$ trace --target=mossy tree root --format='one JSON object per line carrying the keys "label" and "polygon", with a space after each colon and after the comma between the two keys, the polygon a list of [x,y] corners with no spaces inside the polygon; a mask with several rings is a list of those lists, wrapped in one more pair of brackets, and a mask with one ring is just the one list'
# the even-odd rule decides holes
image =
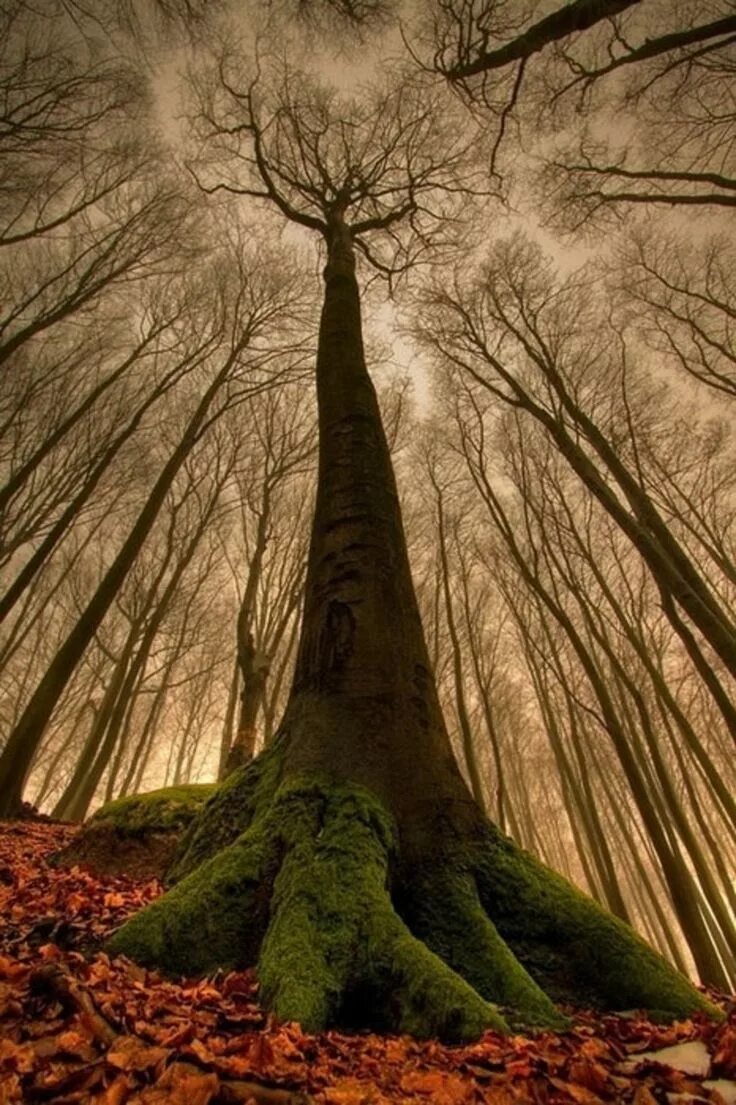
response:
{"label": "mossy tree root", "polygon": [[215,789],[199,815],[184,834],[173,864],[167,873],[166,882],[171,885],[196,870],[199,866],[236,841],[273,799],[280,780],[282,746],[287,735],[283,730],[270,743],[254,762],[233,772]]}
{"label": "mossy tree root", "polygon": [[99,808],[87,822],[87,826],[96,826],[104,822],[124,833],[134,835],[149,831],[181,831],[195,819],[207,801],[216,791],[216,784],[184,784],[119,798],[106,803]]}
{"label": "mossy tree root", "polygon": [[462,978],[412,934],[393,908],[388,889],[389,862],[396,845],[395,828],[383,808],[368,792],[353,786],[332,787],[327,792],[317,785],[307,802],[303,788],[292,791],[287,851],[273,889],[272,905],[273,917],[260,952],[259,971],[264,1002],[282,1018],[298,1020],[307,1027],[318,1028],[350,1019],[350,1007],[361,1007],[362,1020],[370,1009],[374,1027],[389,1028],[417,1035],[463,1040],[477,1036],[487,1027],[506,1028],[502,1016]]}
{"label": "mossy tree root", "polygon": [[568,1024],[550,998],[525,969],[500,935],[481,904],[473,875],[465,867],[467,856],[461,855],[434,870],[421,874],[411,880],[411,898],[400,911],[409,921],[412,931],[471,985],[481,996],[508,1009],[508,1020],[512,1026],[562,1028]]}
{"label": "mossy tree root", "polygon": [[476,854],[474,873],[482,906],[515,955],[547,993],[559,1001],[611,1010],[637,1008],[668,1019],[687,1017],[699,1010],[719,1020],[723,1015],[690,981],[656,952],[627,925],[489,825],[485,839]]}
{"label": "mossy tree root", "polygon": [[314,1031],[351,1020],[351,1009],[370,1013],[374,1026],[452,1040],[476,1038],[487,1026],[503,1030],[507,1025],[497,1009],[412,933],[393,908],[388,887],[390,861],[396,847],[396,830],[390,817],[371,793],[358,786],[326,784],[317,779],[295,779],[281,785],[274,799],[235,843],[210,858],[158,900],[132,918],[110,939],[110,950],[175,974],[202,973],[257,963],[264,1004],[284,1020],[298,1020],[305,1029]]}
{"label": "mossy tree root", "polygon": [[[485,1028],[506,1029],[511,1025],[562,1027],[564,1023],[549,995],[566,997],[576,963],[584,961],[583,973],[592,995],[609,1008],[648,1004],[677,1016],[707,1005],[697,991],[624,926],[498,834],[434,865],[433,869],[402,864],[395,822],[377,798],[363,787],[310,777],[289,778],[275,789],[263,776],[255,788],[249,826],[235,841],[206,860],[163,897],[132,918],[112,939],[109,949],[175,974],[193,974],[257,964],[264,1004],[282,1019],[299,1021],[306,1030],[317,1031],[333,1025],[355,1025],[459,1041],[477,1037]],[[617,943],[613,956],[648,974],[638,988],[619,976],[620,990],[614,986],[613,967],[600,986],[593,977],[603,962],[598,944],[612,933]],[[495,1003],[511,1010],[508,1022]],[[399,892],[389,884],[398,871]]]}

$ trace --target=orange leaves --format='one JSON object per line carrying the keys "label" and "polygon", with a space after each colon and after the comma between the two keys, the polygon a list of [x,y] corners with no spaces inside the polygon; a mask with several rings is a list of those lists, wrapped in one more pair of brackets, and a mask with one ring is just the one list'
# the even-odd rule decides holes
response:
{"label": "orange leaves", "polygon": [[126,899],[124,895],[117,891],[113,891],[105,894],[103,897],[103,905],[108,908],[114,908],[116,909],[126,905]]}
{"label": "orange leaves", "polygon": [[464,1079],[440,1069],[432,1071],[420,1072],[409,1072],[401,1078],[400,1087],[405,1093],[427,1095],[435,1105],[462,1105],[473,1100],[474,1096],[474,1085],[468,1080]]}
{"label": "orange leaves", "polygon": [[143,1072],[160,1064],[170,1056],[170,1051],[165,1048],[145,1045],[137,1036],[120,1036],[111,1046],[107,1052],[106,1061],[113,1066],[123,1071],[130,1071]]}
{"label": "orange leaves", "polygon": [[0,1039],[0,1069],[24,1073],[33,1069],[35,1058],[33,1047],[29,1044],[17,1044],[9,1039]]}
{"label": "orange leaves", "polygon": [[89,1062],[96,1058],[96,1053],[88,1036],[75,1030],[71,1029],[59,1034],[56,1038],[56,1044],[59,1052]]}
{"label": "orange leaves", "polygon": [[255,1035],[248,1049],[248,1060],[252,1065],[252,1070],[256,1073],[261,1073],[265,1071],[274,1064],[276,1057],[273,1045],[265,1035]]}
{"label": "orange leaves", "polygon": [[191,1069],[188,1064],[172,1063],[153,1085],[142,1090],[130,1103],[137,1105],[208,1105],[219,1089],[219,1081],[216,1075],[211,1073],[202,1073]]}
{"label": "orange leaves", "polygon": [[550,1084],[563,1093],[565,1097],[575,1103],[575,1105],[603,1105],[601,1098],[594,1092],[582,1085],[570,1082],[566,1082],[556,1078],[552,1077],[549,1080]]}
{"label": "orange leaves", "polygon": [[600,1094],[605,1088],[608,1081],[608,1069],[601,1063],[593,1060],[582,1054],[570,1062],[568,1070],[568,1076],[571,1082],[592,1091],[596,1094]]}
{"label": "orange leaves", "polygon": [[736,1015],[722,1028],[700,1021],[661,1026],[636,1018],[579,1013],[570,1033],[505,1037],[490,1032],[468,1047],[448,1048],[436,1041],[331,1032],[309,1037],[296,1023],[276,1024],[256,1005],[257,985],[252,971],[238,971],[204,980],[171,981],[121,958],[81,953],[158,892],[158,886],[122,878],[96,878],[81,870],[61,871],[46,866],[44,855],[69,840],[70,829],[29,823],[0,830],[0,896],[13,884],[13,913],[7,896],[4,916],[11,921],[0,933],[0,1105],[73,1105],[332,1105],[664,1105],[678,1093],[721,1105],[716,1087],[643,1056],[643,1052],[697,1039],[708,1049],[716,1077],[736,1079]]}
{"label": "orange leaves", "polygon": [[713,1064],[725,1077],[736,1078],[736,1024],[729,1024],[721,1031],[713,1058]]}
{"label": "orange leaves", "polygon": [[119,1075],[108,1085],[106,1089],[101,1090],[93,1099],[94,1105],[124,1105],[130,1093],[130,1084],[127,1078],[123,1075]]}
{"label": "orange leaves", "polygon": [[376,1105],[376,1095],[375,1090],[371,1083],[366,1083],[355,1080],[343,1080],[326,1089],[324,1096],[325,1105]]}
{"label": "orange leaves", "polygon": [[0,955],[0,979],[6,980],[10,982],[15,982],[26,977],[30,969],[25,965],[17,962],[4,955]]}
{"label": "orange leaves", "polygon": [[654,1096],[649,1088],[644,1083],[636,1087],[632,1103],[632,1105],[658,1105],[657,1099]]}

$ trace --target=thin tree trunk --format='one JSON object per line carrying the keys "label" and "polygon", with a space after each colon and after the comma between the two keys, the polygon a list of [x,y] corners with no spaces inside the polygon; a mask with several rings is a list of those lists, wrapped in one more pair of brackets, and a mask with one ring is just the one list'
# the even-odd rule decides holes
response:
{"label": "thin tree trunk", "polygon": [[23,787],[35,753],[55,708],[85,651],[105,616],[153,526],[166,496],[183,464],[197,440],[212,402],[227,378],[234,358],[232,353],[202,396],[178,444],[156,480],[130,533],[74,626],[51,663],[10,736],[0,757],[0,816],[12,817],[21,809]]}
{"label": "thin tree trunk", "polygon": [[450,582],[450,572],[447,551],[444,508],[442,492],[431,471],[430,480],[434,488],[436,501],[438,534],[438,548],[440,556],[441,575],[445,609],[445,616],[450,639],[454,682],[456,711],[461,734],[464,757],[472,792],[480,808],[485,812],[486,803],[477,763],[472,730],[468,713],[465,694],[462,652],[456,624]]}

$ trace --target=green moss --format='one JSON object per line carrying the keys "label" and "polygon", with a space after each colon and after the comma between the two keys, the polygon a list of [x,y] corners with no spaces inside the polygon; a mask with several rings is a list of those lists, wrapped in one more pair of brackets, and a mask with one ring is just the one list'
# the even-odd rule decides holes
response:
{"label": "green moss", "polygon": [[563,1029],[567,1023],[546,994],[524,968],[500,935],[481,905],[475,883],[463,856],[454,856],[429,869],[417,872],[411,880],[409,893],[406,897],[406,914],[412,931],[484,997],[508,1008],[508,1018],[515,1026]]}
{"label": "green moss", "polygon": [[257,962],[264,1004],[283,1019],[296,1020],[313,1032],[349,1020],[349,1004],[358,992],[370,993],[376,1021],[419,1036],[437,1035],[452,1040],[475,1038],[486,1027],[505,1028],[501,1014],[408,930],[393,908],[387,887],[389,865],[397,837],[393,822],[379,801],[364,788],[308,777],[284,782],[269,805],[258,809],[247,831],[131,920],[111,939],[110,950],[174,973],[199,973]]}
{"label": "green moss", "polygon": [[188,826],[217,788],[215,784],[189,784],[156,790],[151,792],[123,797],[107,803],[95,812],[87,825],[92,826],[105,822],[112,825],[121,832],[136,835],[148,830],[158,830],[163,831],[180,830]]}
{"label": "green moss", "polygon": [[482,904],[506,942],[531,975],[554,998],[582,1004],[586,1001],[602,1009],[644,1008],[667,1012],[671,1018],[688,1016],[698,1009],[719,1017],[717,1009],[626,924],[490,827],[485,846],[477,858],[475,870]]}
{"label": "green moss", "polygon": [[281,769],[281,746],[284,734],[279,734],[252,763],[237,770],[215,789],[210,798],[193,821],[182,838],[173,863],[167,874],[167,882],[172,883],[184,878],[204,862],[235,841],[254,821],[259,810],[265,809],[273,797],[278,785]]}
{"label": "green moss", "polygon": [[167,974],[191,976],[253,964],[266,926],[268,913],[269,865],[273,866],[274,852],[258,828],[247,832],[232,845],[207,862],[163,896],[132,917],[109,941],[109,950],[114,954],[123,954],[142,964],[158,967]]}
{"label": "green moss", "polygon": [[297,1019],[312,1031],[344,1020],[345,997],[362,990],[371,994],[375,1018],[401,1031],[456,1040],[476,1037],[487,1027],[504,1027],[500,1014],[410,932],[393,908],[387,888],[389,863],[397,839],[393,822],[379,801],[363,787],[297,780],[279,792],[280,820],[285,829],[286,855],[273,889],[271,922],[259,958],[259,975],[266,1004],[284,1019]]}
{"label": "green moss", "polygon": [[[396,826],[380,800],[366,788],[313,776],[294,777],[278,784],[278,763],[268,758],[227,783],[205,808],[222,818],[230,803],[247,796],[248,810],[237,817],[249,826],[179,882],[170,892],[133,918],[113,937],[109,949],[175,974],[195,974],[257,964],[264,1004],[284,1020],[296,1020],[312,1032],[336,1025],[399,1031],[457,1041],[475,1038],[487,1027],[505,1030],[508,1024],[492,1001],[510,1009],[509,1021],[516,1026],[564,1026],[550,998],[590,1001],[608,1008],[649,1007],[680,1017],[700,1008],[714,1011],[695,989],[623,924],[489,827],[486,839],[452,855],[437,856],[433,865],[401,867]],[[402,897],[392,901],[389,878],[398,874],[403,878]]]}

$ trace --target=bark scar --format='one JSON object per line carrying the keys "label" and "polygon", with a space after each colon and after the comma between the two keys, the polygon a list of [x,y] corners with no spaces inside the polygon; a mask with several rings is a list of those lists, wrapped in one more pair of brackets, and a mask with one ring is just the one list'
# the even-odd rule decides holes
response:
{"label": "bark scar", "polygon": [[321,636],[320,649],[326,669],[332,671],[341,670],[353,651],[353,644],[356,625],[354,616],[349,606],[339,600],[333,599],[328,603],[325,621]]}

